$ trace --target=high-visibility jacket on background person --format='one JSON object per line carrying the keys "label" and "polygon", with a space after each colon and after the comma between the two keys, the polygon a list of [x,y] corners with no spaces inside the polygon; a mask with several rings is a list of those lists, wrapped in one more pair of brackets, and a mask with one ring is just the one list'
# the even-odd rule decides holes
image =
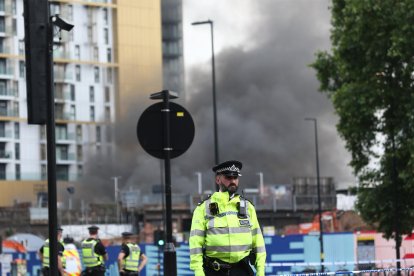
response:
{"label": "high-visibility jacket on background person", "polygon": [[99,241],[95,239],[91,239],[89,240],[84,240],[81,245],[82,251],[82,259],[83,263],[87,268],[99,266],[104,264],[103,260],[103,256],[100,255],[95,253],[95,247],[98,242]]}
{"label": "high-visibility jacket on background person", "polygon": [[50,248],[49,239],[46,239],[43,247],[43,251],[42,256],[43,256],[42,263],[43,267],[49,267],[50,265]]}
{"label": "high-visibility jacket on background person", "polygon": [[129,271],[138,271],[138,267],[139,263],[141,250],[139,246],[137,244],[133,243],[127,243],[126,245],[128,246],[129,250],[129,254],[123,261],[123,268]]}
{"label": "high-visibility jacket on background person", "polygon": [[[242,197],[236,194],[230,199],[228,192],[215,192],[212,196],[197,206],[193,214],[189,243],[190,247],[190,268],[195,271],[195,276],[203,276],[203,254],[210,258],[217,259],[227,263],[236,263],[250,255],[251,251],[256,252],[256,259],[254,265],[256,269],[256,275],[260,276],[264,276],[266,253],[265,244],[257,217],[254,205]],[[240,209],[247,208],[241,217]]]}

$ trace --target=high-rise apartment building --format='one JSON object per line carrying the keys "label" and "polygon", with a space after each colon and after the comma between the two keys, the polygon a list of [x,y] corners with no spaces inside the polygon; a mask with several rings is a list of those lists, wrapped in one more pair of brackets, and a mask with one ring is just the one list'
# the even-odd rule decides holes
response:
{"label": "high-rise apartment building", "polygon": [[185,99],[184,72],[183,49],[183,28],[182,24],[183,20],[182,9],[182,0],[162,0],[162,36],[163,58],[163,68],[164,88],[177,92],[181,99]]}
{"label": "high-rise apartment building", "polygon": [[[123,109],[138,92],[160,91],[162,86],[161,4],[159,0],[49,0],[51,15],[57,14],[65,20],[76,25],[71,32],[56,32],[54,40],[54,60],[56,143],[56,174],[60,189],[77,181],[82,174],[89,157],[97,154],[110,157],[114,150],[114,139],[109,126],[123,118]],[[25,74],[23,0],[0,0],[0,206],[9,206],[19,202],[35,202],[38,195],[47,191],[46,126],[28,125]]]}

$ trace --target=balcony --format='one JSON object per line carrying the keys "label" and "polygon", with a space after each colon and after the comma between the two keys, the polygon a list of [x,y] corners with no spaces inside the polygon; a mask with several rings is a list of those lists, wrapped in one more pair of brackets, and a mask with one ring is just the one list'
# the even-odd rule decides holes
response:
{"label": "balcony", "polygon": [[10,139],[14,137],[13,136],[12,131],[8,130],[7,131],[5,130],[0,130],[0,140],[6,139]]}
{"label": "balcony", "polygon": [[75,142],[75,134],[73,133],[67,133],[65,134],[56,132],[56,143],[74,142]]}
{"label": "balcony", "polygon": [[17,110],[11,109],[1,109],[0,107],[0,116],[7,117],[18,117],[18,115],[19,115]]}
{"label": "balcony", "polygon": [[1,88],[0,89],[0,97],[16,97],[18,93],[17,94],[17,89],[15,88],[7,88],[3,87]]}
{"label": "balcony", "polygon": [[4,77],[8,78],[12,78],[14,75],[14,69],[15,68],[11,67],[0,66],[0,78]]}
{"label": "balcony", "polygon": [[73,81],[73,75],[71,71],[64,71],[66,72],[59,71],[55,71],[54,74],[54,81],[57,82],[68,82]]}
{"label": "balcony", "polygon": [[60,163],[65,162],[74,162],[76,161],[76,157],[74,153],[65,153],[57,151],[56,154],[56,161]]}
{"label": "balcony", "polygon": [[59,112],[55,113],[55,119],[58,120],[66,120],[64,121],[74,120],[76,119],[74,114],[67,112]]}
{"label": "balcony", "polygon": [[4,150],[0,150],[0,159],[12,159],[12,152],[6,151]]}

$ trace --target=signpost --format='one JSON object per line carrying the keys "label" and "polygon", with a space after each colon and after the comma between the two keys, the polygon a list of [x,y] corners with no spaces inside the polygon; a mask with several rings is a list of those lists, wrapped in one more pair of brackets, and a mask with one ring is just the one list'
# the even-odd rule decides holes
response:
{"label": "signpost", "polygon": [[176,253],[172,238],[172,222],[171,181],[171,176],[170,159],[178,157],[186,151],[190,146],[193,140],[195,131],[194,123],[190,114],[182,106],[170,102],[170,99],[178,98],[176,93],[168,90],[164,90],[157,93],[151,94],[150,98],[156,100],[161,100],[163,101],[152,105],[145,110],[139,119],[137,126],[137,134],[139,142],[146,152],[155,157],[160,159],[164,159],[165,179],[166,223],[166,242],[164,246],[164,275],[173,276],[177,276]]}

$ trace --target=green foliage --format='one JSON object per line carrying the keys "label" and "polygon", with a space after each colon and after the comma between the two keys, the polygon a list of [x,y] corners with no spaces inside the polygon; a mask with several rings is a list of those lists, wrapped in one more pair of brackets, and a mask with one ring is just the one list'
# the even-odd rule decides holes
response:
{"label": "green foliage", "polygon": [[[352,156],[351,165],[361,184],[358,190],[358,200],[357,207],[365,221],[374,225],[389,238],[393,237],[399,239],[401,234],[410,233],[414,227],[414,95],[414,18],[414,0],[333,0],[331,8],[332,14],[332,24],[331,35],[332,47],[331,52],[317,52],[315,61],[311,66],[315,69],[320,83],[320,91],[326,94],[332,102],[339,117],[337,128]],[[378,151],[379,147],[384,151]]]}

